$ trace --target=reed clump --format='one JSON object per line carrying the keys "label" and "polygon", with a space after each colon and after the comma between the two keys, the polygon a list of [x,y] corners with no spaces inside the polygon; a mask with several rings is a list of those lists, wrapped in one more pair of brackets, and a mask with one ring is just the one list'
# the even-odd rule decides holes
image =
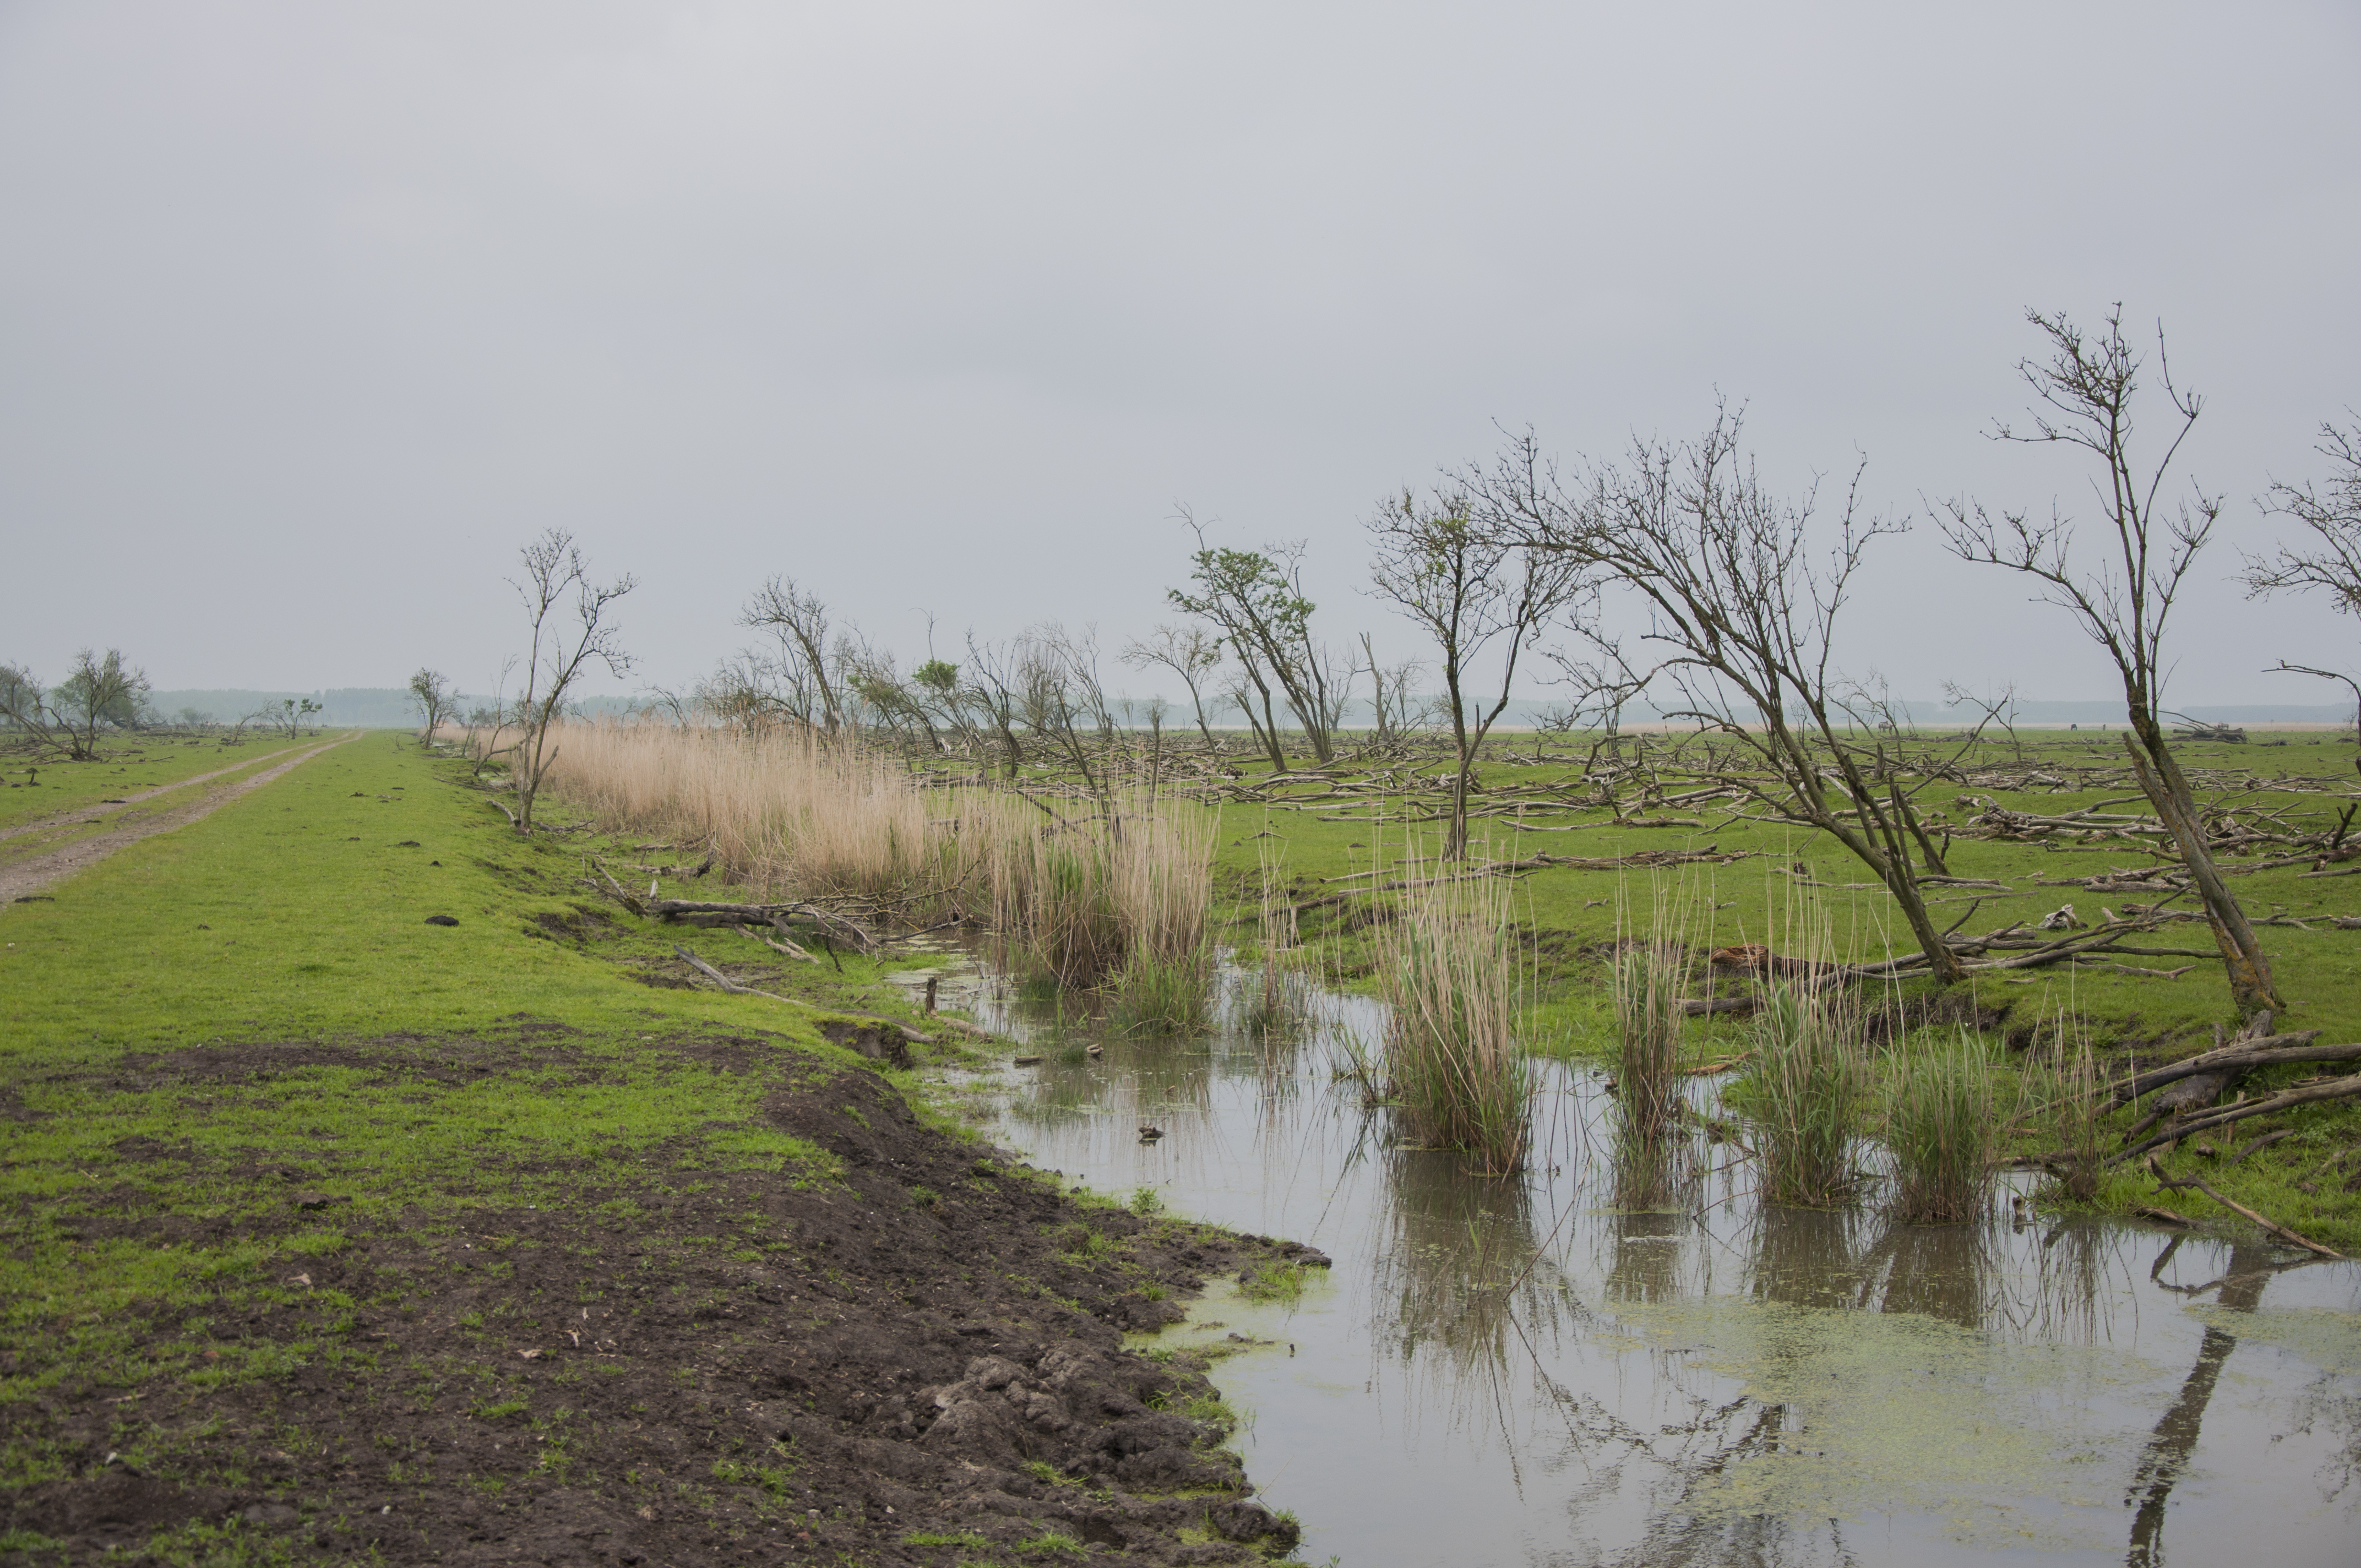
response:
{"label": "reed clump", "polygon": [[1687,1171],[1688,1140],[1682,1124],[1683,1083],[1679,1064],[1687,1019],[1683,1003],[1696,911],[1713,903],[1684,883],[1668,885],[1661,881],[1652,883],[1650,926],[1644,934],[1634,932],[1628,905],[1619,911],[1619,926],[1624,927],[1610,976],[1616,1030],[1614,1044],[1614,1149],[1617,1202],[1623,1207],[1645,1208],[1671,1199]]}
{"label": "reed clump", "polygon": [[1807,983],[1776,985],[1767,995],[1755,1019],[1749,1082],[1766,1197],[1774,1203],[1829,1208],[1850,1198],[1854,1190],[1851,1147],[1861,1131],[1870,1087],[1859,1006],[1850,995],[1839,988]]}
{"label": "reed clump", "polygon": [[1169,959],[1150,952],[1135,953],[1117,973],[1114,984],[1113,1020],[1117,1029],[1127,1035],[1178,1036],[1202,1033],[1210,1026],[1213,963],[1209,952],[1201,948],[1197,952]]}
{"label": "reed clump", "polygon": [[2085,1025],[2067,1007],[2060,1008],[2048,1033],[2048,1047],[2037,1045],[2027,1052],[2020,1087],[2030,1102],[2012,1121],[2025,1117],[2044,1127],[2051,1149],[2046,1159],[2065,1198],[2087,1203],[2098,1196],[2103,1135],[2102,1123],[2112,1107]]}
{"label": "reed clump", "polygon": [[1267,1049],[1299,1036],[1310,1020],[1310,1011],[1301,978],[1291,972],[1286,959],[1296,936],[1293,913],[1282,892],[1281,867],[1268,844],[1260,845],[1258,872],[1259,897],[1257,947],[1259,962],[1252,980],[1240,984],[1236,992],[1236,1020],[1239,1029]]}
{"label": "reed clump", "polygon": [[1659,1201],[1672,1175],[1669,1157],[1681,1135],[1679,1057],[1686,1025],[1681,992],[1686,966],[1684,950],[1677,939],[1653,936],[1624,947],[1617,958],[1612,979],[1617,1027],[1615,1058],[1616,1122],[1620,1195],[1627,1203]]}
{"label": "reed clump", "polygon": [[1507,885],[1489,878],[1455,878],[1406,893],[1400,917],[1381,927],[1377,944],[1380,986],[1392,1009],[1385,1060],[1395,1100],[1419,1142],[1467,1153],[1488,1174],[1507,1174],[1521,1168],[1530,1139],[1531,1071],[1512,1031],[1520,988],[1510,936]]}
{"label": "reed clump", "polygon": [[993,926],[1012,965],[1048,975],[1064,989],[1109,988],[1125,1025],[1147,1032],[1181,1032],[1204,1026],[1212,976],[1208,926],[1215,822],[1209,814],[1126,792],[1111,795],[1098,817],[1045,822],[1028,804],[995,796],[981,813],[990,840],[983,868],[992,891]]}
{"label": "reed clump", "polygon": [[1994,1188],[1993,1159],[1998,1134],[1995,1084],[1988,1047],[1980,1035],[1965,1028],[1951,1036],[1937,1035],[1897,1047],[1889,1062],[1890,1098],[1885,1119],[1885,1141],[1894,1161],[1894,1211],[1897,1219],[1916,1223],[1957,1223],[1977,1219],[1987,1212]]}

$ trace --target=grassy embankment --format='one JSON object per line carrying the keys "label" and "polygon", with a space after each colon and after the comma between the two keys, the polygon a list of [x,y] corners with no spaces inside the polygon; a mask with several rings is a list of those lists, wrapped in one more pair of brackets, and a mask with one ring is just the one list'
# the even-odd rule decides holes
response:
{"label": "grassy embankment", "polygon": [[[1690,913],[1686,939],[1704,947],[1780,939],[1796,918],[1798,896],[1816,900],[1839,957],[1871,961],[1911,948],[1890,896],[1839,845],[1799,828],[1735,819],[1729,803],[1632,813],[1697,820],[1702,827],[1620,827],[1605,806],[1474,823],[1477,858],[1511,861],[1539,853],[1595,858],[1712,848],[1746,859],[1657,872],[1543,868],[1515,881],[1513,917],[1532,945],[1542,998],[1521,1020],[1529,1049],[1599,1058],[1610,1054],[1616,1029],[1607,953],[1620,935],[1646,933],[1653,884],[1678,885]],[[2002,1105],[2012,1105],[2020,1066],[2054,1051],[2061,1014],[2070,1045],[2087,1038],[2103,1071],[2131,1056],[2153,1064],[2211,1047],[2213,1025],[2235,1022],[2221,962],[2202,923],[2175,920],[2133,944],[2165,952],[2111,959],[2124,966],[2188,972],[2169,981],[2090,967],[1978,976],[1964,988],[1993,1048]],[[1402,796],[1344,799],[1323,810],[1226,806],[1215,871],[1229,938],[1251,948],[1261,911],[1262,864],[1276,859],[1289,902],[1302,904],[1396,877],[1402,861],[1431,863],[1442,826],[1416,823],[1417,850],[1405,856]],[[2325,917],[2361,915],[2361,878],[2307,877],[2301,865],[2232,878],[2251,918],[2315,922],[2266,927],[2261,933],[2290,1008],[2278,1027],[2323,1030],[2323,1041],[2361,1040],[2361,931],[2335,928]],[[2217,1176],[2218,1160],[2185,1145],[2165,1161],[2169,1171],[2197,1170],[2232,1197],[2345,1251],[2361,1252],[2361,1192],[2345,1191],[2351,1161],[2309,1192],[2301,1187],[2330,1156],[2361,1142],[2361,1110],[2327,1105],[2241,1124],[2216,1145],[2224,1160],[2247,1139],[2284,1129],[2294,1133]],[[2109,894],[2044,883],[2162,863],[2126,840],[2052,845],[1956,838],[1948,855],[1953,876],[2004,883],[2010,890],[1930,889],[1933,911],[1942,925],[1967,915],[1969,932],[2034,922],[2066,903],[2092,924],[2103,908],[2158,900],[2156,892]],[[2240,812],[2291,811],[2310,829],[2333,828],[2340,797],[2272,787],[2289,781],[2349,793],[2352,743],[2297,733],[2283,746],[2192,743],[2182,753],[2190,768],[2255,770]],[[1301,916],[1306,964],[1347,985],[1375,985],[1376,949],[1344,904]],[[1958,824],[1971,813],[1954,797],[1976,794],[2014,811],[2052,815],[2136,795],[2136,790],[1935,784],[1920,799]],[[2047,736],[2026,744],[2029,765],[2116,766],[2114,739]],[[1750,1025],[1741,1019],[1690,1019],[1684,1058],[1692,1065],[1743,1051]],[[1489,795],[1544,782],[1584,795],[1579,766],[1492,763],[1481,770]],[[2157,1201],[2145,1176],[2121,1171],[2105,1181],[2097,1202],[2114,1211]],[[2052,1119],[2037,1110],[2005,1147],[2024,1153],[2059,1147]],[[2161,1201],[2194,1218],[2245,1225],[2202,1196],[2187,1190]],[[1324,785],[1297,784],[1269,793],[1300,806],[1324,797]],[[2249,1092],[2324,1069],[2280,1069],[2248,1080]],[[1971,762],[1997,764],[2016,753],[1995,744]],[[1434,812],[1439,795],[1429,790],[1411,804],[1414,815]],[[1927,994],[1923,981],[1900,988],[1905,1000]],[[2112,809],[2145,813],[2139,800]],[[2101,1130],[2130,1123],[2118,1113]]]}
{"label": "grassy embankment", "polygon": [[[804,1288],[826,1322],[829,1263],[800,1253],[732,1178],[830,1186],[841,1162],[763,1116],[764,1097],[859,1062],[815,1031],[826,1014],[763,999],[634,982],[667,966],[677,932],[609,916],[577,887],[586,839],[516,837],[485,796],[454,785],[460,769],[382,732],[342,745],[199,823],[148,841],[0,916],[0,1179],[9,1245],[0,1256],[0,1485],[15,1493],[115,1473],[183,1487],[269,1490],[289,1464],[316,1463],[400,1504],[461,1484],[489,1500],[504,1486],[567,1484],[703,1515],[725,1535],[778,1505],[775,1469],[718,1464],[704,1486],[549,1466],[588,1421],[632,1421],[599,1408],[579,1368],[519,1360],[514,1343],[554,1343],[582,1303],[503,1287],[522,1253],[553,1244],[519,1235],[518,1222],[544,1213],[662,1288],[729,1298],[763,1265]],[[287,1381],[307,1366],[316,1399],[464,1424],[505,1418],[520,1428],[502,1463],[456,1477],[440,1440],[407,1435],[383,1453],[307,1428]],[[846,953],[841,966],[755,973],[753,983],[873,1013],[896,1011],[878,964]],[[287,1543],[202,1519],[159,1531],[153,1549],[170,1561],[261,1561]],[[482,1308],[445,1324],[409,1321],[450,1270],[485,1284]],[[290,1494],[324,1545],[359,1551],[379,1525],[308,1510],[344,1506]],[[713,1355],[670,1370],[689,1396],[714,1387],[736,1327],[715,1325]],[[709,959],[741,960],[752,945],[725,933],[686,934]],[[343,1261],[373,1294],[321,1288]],[[156,765],[124,776],[169,783]]]}

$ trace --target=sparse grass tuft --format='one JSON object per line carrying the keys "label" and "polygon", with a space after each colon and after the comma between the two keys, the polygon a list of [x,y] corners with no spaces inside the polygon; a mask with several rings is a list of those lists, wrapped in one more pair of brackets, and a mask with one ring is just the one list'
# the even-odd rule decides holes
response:
{"label": "sparse grass tuft", "polygon": [[1239,1284],[1239,1294],[1248,1299],[1260,1302],[1284,1302],[1291,1304],[1301,1300],[1310,1271],[1299,1264],[1266,1262],[1248,1272]]}
{"label": "sparse grass tuft", "polygon": [[1053,1530],[1017,1542],[1016,1550],[1024,1553],[1056,1553],[1082,1555],[1086,1550],[1084,1543],[1076,1538]]}

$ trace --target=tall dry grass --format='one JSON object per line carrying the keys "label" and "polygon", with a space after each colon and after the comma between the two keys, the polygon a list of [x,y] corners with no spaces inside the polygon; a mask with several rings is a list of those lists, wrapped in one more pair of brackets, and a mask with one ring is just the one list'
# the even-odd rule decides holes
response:
{"label": "tall dry grass", "polygon": [[1202,1017],[1211,974],[1207,938],[1215,819],[1185,803],[1155,802],[1143,791],[1111,791],[1093,814],[1051,817],[1026,798],[988,789],[925,790],[894,760],[807,733],[748,734],[636,722],[596,721],[564,725],[545,789],[612,831],[708,846],[732,879],[764,898],[856,898],[908,919],[987,919],[1016,966],[1067,988],[1099,987],[1128,975],[1148,1015]]}
{"label": "tall dry grass", "polygon": [[[1530,1109],[1533,1088],[1528,1060],[1514,1040],[1513,1023],[1521,989],[1510,939],[1509,884],[1492,878],[1455,878],[1405,893],[1400,917],[1376,928],[1380,988],[1392,1008],[1387,1047],[1387,1069],[1398,1102],[1420,1141],[1465,1152],[1487,1173],[1506,1175],[1521,1168],[1530,1138]],[[1415,863],[1405,861],[1410,881],[1420,880]]]}
{"label": "tall dry grass", "polygon": [[892,762],[807,733],[745,734],[637,722],[594,721],[565,724],[556,734],[557,753],[544,789],[592,816],[605,830],[705,844],[730,876],[763,896],[864,897],[922,913],[961,912],[961,895],[983,885],[979,872],[988,847]]}

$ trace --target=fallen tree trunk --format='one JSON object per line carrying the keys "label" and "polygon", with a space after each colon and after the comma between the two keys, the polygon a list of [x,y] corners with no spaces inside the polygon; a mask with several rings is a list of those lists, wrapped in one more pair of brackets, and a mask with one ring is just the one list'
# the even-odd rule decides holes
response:
{"label": "fallen tree trunk", "polygon": [[2315,1029],[2243,1041],[2138,1074],[2114,1086],[2114,1102],[2124,1104],[2175,1081],[2220,1069],[2244,1069],[2283,1063],[2348,1060],[2361,1058],[2361,1044],[2313,1045],[2322,1031]]}
{"label": "fallen tree trunk", "polygon": [[747,923],[771,925],[784,919],[799,919],[809,923],[833,938],[845,940],[864,951],[875,946],[875,938],[859,925],[807,904],[793,903],[756,905],[666,899],[646,901],[647,911],[662,921],[704,927],[731,926]]}
{"label": "fallen tree trunk", "polygon": [[2180,1123],[2172,1129],[2108,1157],[2103,1164],[2112,1166],[2144,1154],[2156,1147],[2257,1115],[2268,1114],[2302,1105],[2361,1096],[2361,1074],[2296,1086],[2263,1100],[2245,1102]]}
{"label": "fallen tree trunk", "polygon": [[675,953],[729,993],[756,995],[786,1004],[801,1007],[828,1016],[853,1019],[878,1024],[895,1030],[906,1041],[923,1044],[936,1044],[935,1037],[920,1032],[899,1021],[875,1014],[851,1012],[798,999],[786,997],[736,982],[689,950],[675,945]]}

